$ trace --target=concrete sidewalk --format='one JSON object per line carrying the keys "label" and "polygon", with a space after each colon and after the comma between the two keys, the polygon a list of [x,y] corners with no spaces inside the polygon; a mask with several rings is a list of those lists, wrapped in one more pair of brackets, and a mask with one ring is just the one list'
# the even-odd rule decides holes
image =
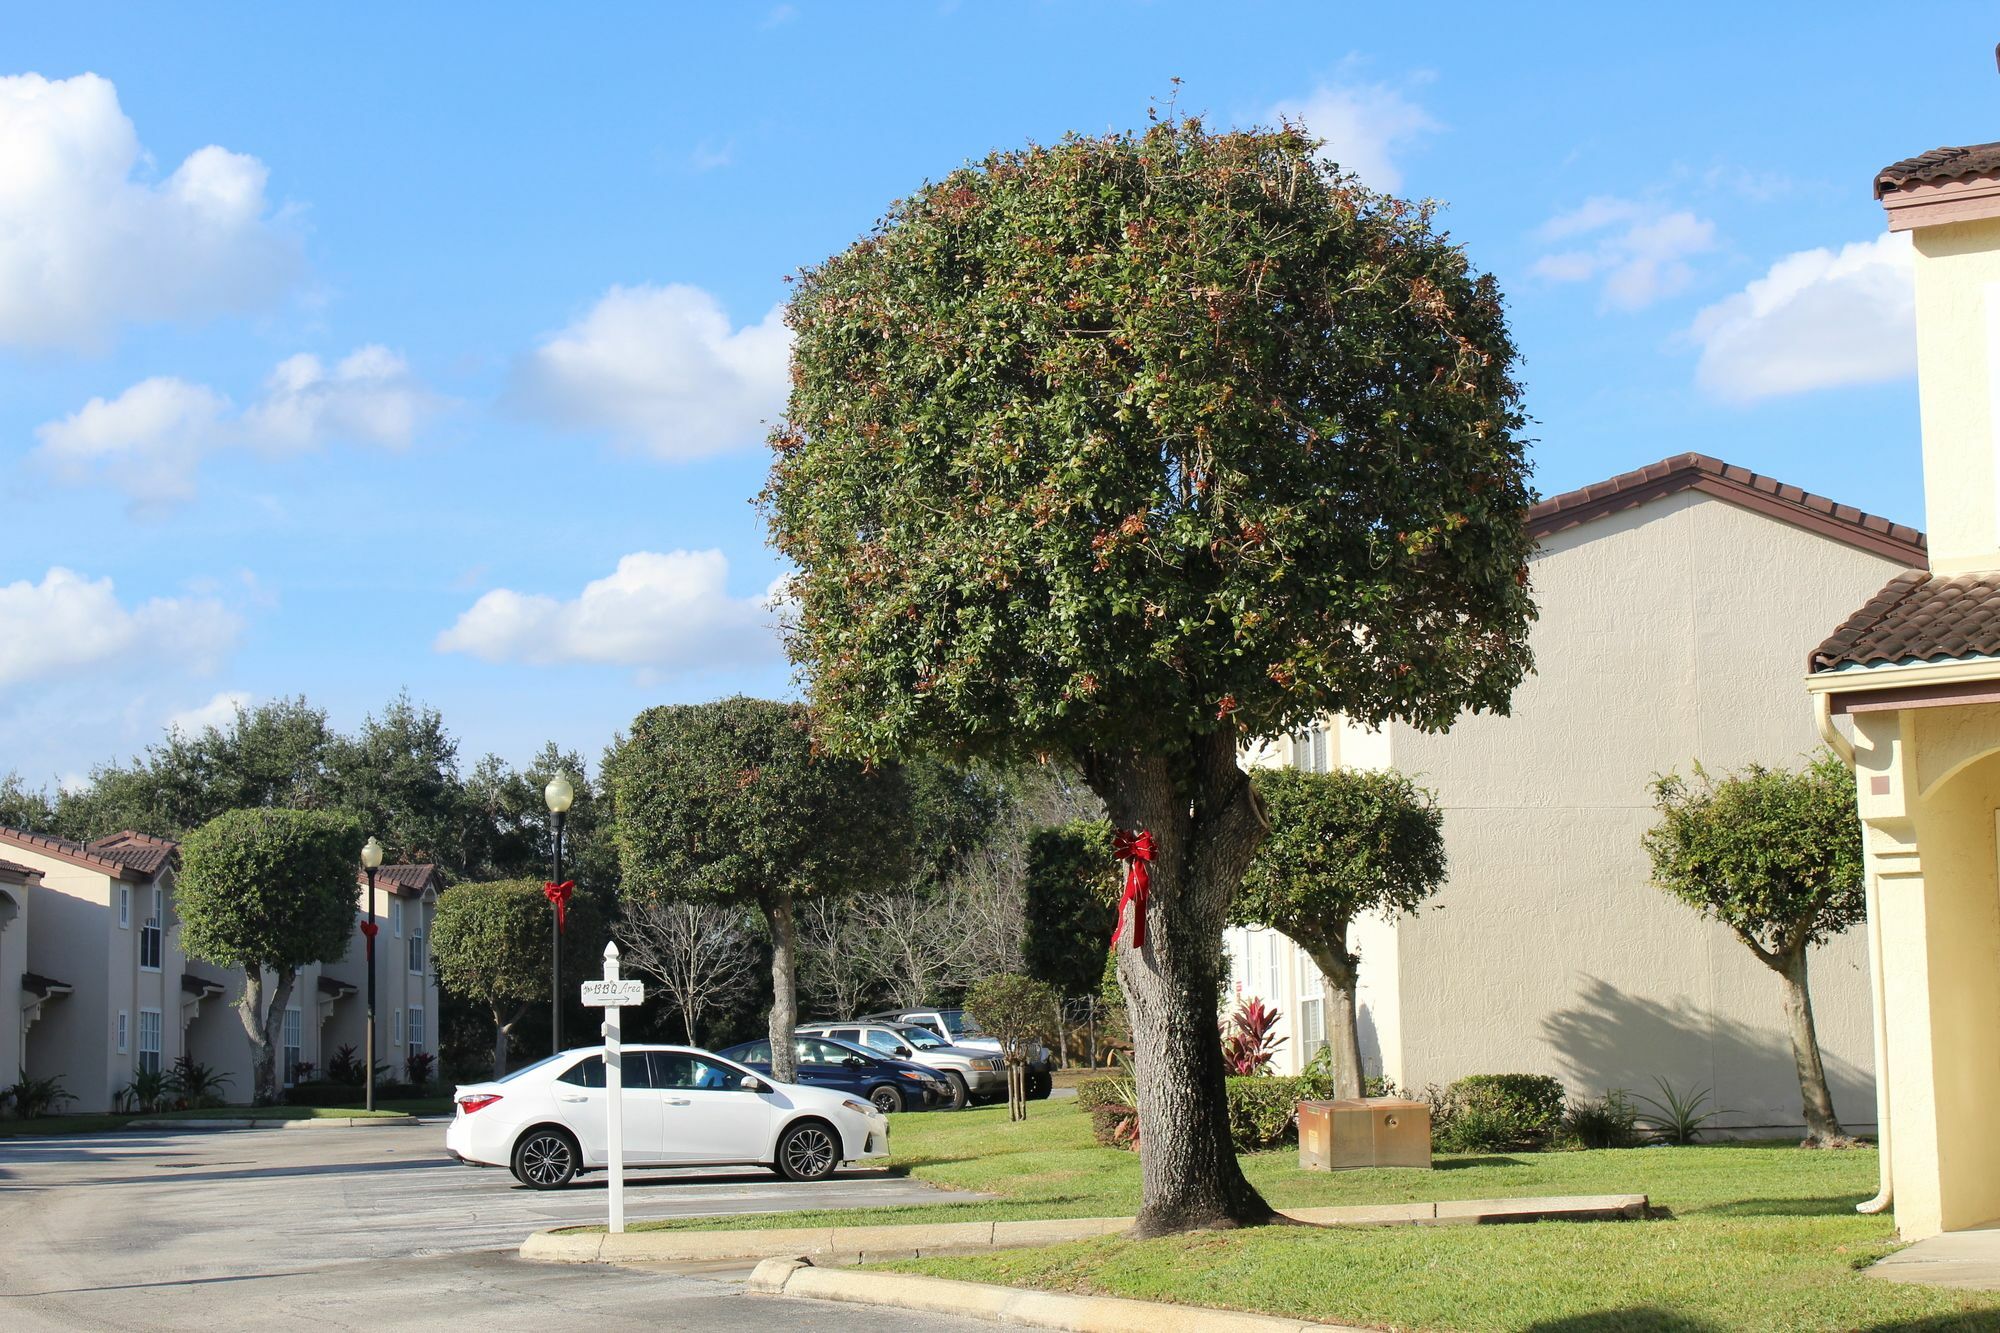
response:
{"label": "concrete sidewalk", "polygon": [[1882,1280],[1968,1290],[2000,1291],[2000,1220],[1969,1230],[1942,1234],[1919,1241],[1867,1268],[1868,1274]]}

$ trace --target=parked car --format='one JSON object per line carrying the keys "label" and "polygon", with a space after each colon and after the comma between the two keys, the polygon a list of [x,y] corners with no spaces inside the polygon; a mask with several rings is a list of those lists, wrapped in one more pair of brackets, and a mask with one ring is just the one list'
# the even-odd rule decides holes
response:
{"label": "parked car", "polygon": [[[794,1038],[798,1082],[806,1086],[863,1097],[884,1113],[926,1108],[951,1101],[951,1089],[939,1074],[909,1061],[889,1058],[856,1045],[821,1036],[800,1034]],[[753,1041],[724,1049],[722,1056],[768,1076],[771,1066],[770,1042]]]}
{"label": "parked car", "polygon": [[[878,1106],[835,1089],[780,1083],[728,1059],[692,1047],[626,1046],[622,1056],[624,1156],[629,1167],[761,1165],[797,1182],[823,1179],[843,1164],[885,1157],[889,1150],[889,1123]],[[535,1189],[554,1189],[608,1163],[606,1069],[601,1049],[568,1050],[493,1080],[459,1087],[455,1093],[456,1115],[446,1133],[446,1150],[466,1164],[507,1167],[521,1183]]]}
{"label": "parked car", "polygon": [[902,1023],[849,1021],[838,1023],[812,1023],[799,1028],[802,1033],[824,1036],[861,1046],[886,1057],[913,1062],[938,1072],[951,1088],[951,1107],[961,1108],[973,1101],[987,1101],[1006,1096],[1006,1077],[1002,1057],[995,1051],[954,1046],[923,1026]]}
{"label": "parked car", "polygon": [[[879,1012],[861,1016],[860,1021],[886,1021],[923,1027],[945,1041],[962,1048],[999,1052],[1001,1048],[999,1040],[983,1032],[963,1009],[912,1009]],[[1053,1057],[1047,1047],[1038,1044],[1031,1053],[1028,1061],[1026,1095],[1031,1098],[1048,1098],[1053,1086]]]}

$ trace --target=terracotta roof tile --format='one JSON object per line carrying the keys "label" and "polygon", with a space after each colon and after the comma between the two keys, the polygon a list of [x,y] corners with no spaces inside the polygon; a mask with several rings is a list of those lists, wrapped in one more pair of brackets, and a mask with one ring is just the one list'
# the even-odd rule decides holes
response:
{"label": "terracotta roof tile", "polygon": [[1946,661],[1981,656],[2000,656],[2000,572],[1934,577],[1919,569],[1900,573],[1841,625],[1808,656],[1808,672],[1888,663]]}
{"label": "terracotta roof tile", "polygon": [[40,877],[43,872],[37,869],[2,859],[0,859],[0,878],[14,883],[25,883],[28,879]]}
{"label": "terracotta roof tile", "polygon": [[89,851],[131,867],[150,877],[175,860],[179,850],[176,842],[129,830],[125,830],[93,841],[86,845]]}
{"label": "terracotta roof tile", "polygon": [[1927,565],[1926,541],[1922,532],[1703,454],[1689,452],[1677,455],[1592,485],[1545,499],[1530,510],[1528,522],[1531,535],[1540,539],[1596,519],[1685,490],[1700,491],[1856,547],[1913,565]]}
{"label": "terracotta roof tile", "polygon": [[153,859],[150,854],[143,856],[135,854],[134,861],[128,861],[110,851],[100,852],[89,846],[61,838],[0,826],[0,844],[9,844],[23,849],[41,852],[116,878],[144,881],[157,873],[157,866],[147,870],[142,863]]}
{"label": "terracotta roof tile", "polygon": [[[377,887],[408,897],[420,896],[428,889],[443,889],[442,875],[434,864],[396,864],[380,866],[376,873]],[[358,882],[366,885],[366,871],[359,873]]]}
{"label": "terracotta roof tile", "polygon": [[1874,196],[1878,199],[1898,190],[2000,173],[2000,141],[1966,146],[1940,147],[1894,163],[1878,172],[1874,181]]}

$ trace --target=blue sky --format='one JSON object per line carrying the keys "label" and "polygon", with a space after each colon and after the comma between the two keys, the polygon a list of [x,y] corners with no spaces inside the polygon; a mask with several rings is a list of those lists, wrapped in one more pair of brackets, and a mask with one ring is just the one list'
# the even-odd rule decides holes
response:
{"label": "blue sky", "polygon": [[1879,5],[1683,6],[1671,17],[1613,6],[800,3],[715,6],[9,6],[0,62],[0,766],[36,783],[72,778],[242,698],[304,693],[349,727],[400,689],[443,709],[467,750],[525,758],[548,737],[592,754],[642,706],[787,687],[788,673],[758,603],[779,571],[750,502],[764,475],[760,422],[782,402],[782,275],[847,245],[900,193],[994,147],[1137,124],[1178,75],[1180,108],[1239,125],[1298,115],[1372,185],[1445,201],[1444,223],[1508,294],[1545,494],[1695,448],[1904,522],[1922,523],[1906,260],[1868,193],[1876,168],[1927,147],[2000,137],[1990,6],[1928,5],[1919,62],[1885,52]]}

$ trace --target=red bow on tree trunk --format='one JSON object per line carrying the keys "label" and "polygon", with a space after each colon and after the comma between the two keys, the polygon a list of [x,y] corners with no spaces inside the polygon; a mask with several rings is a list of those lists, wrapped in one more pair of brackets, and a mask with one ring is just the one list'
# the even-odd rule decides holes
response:
{"label": "red bow on tree trunk", "polygon": [[1154,855],[1154,836],[1146,830],[1131,831],[1117,830],[1114,835],[1113,848],[1115,859],[1127,863],[1127,876],[1123,894],[1118,905],[1118,921],[1111,941],[1114,950],[1124,930],[1127,906],[1131,905],[1132,947],[1143,950],[1147,939],[1147,900],[1150,877],[1149,867]]}
{"label": "red bow on tree trunk", "polygon": [[552,882],[545,882],[543,891],[546,898],[553,904],[556,914],[557,928],[559,932],[564,930],[566,922],[566,906],[572,894],[574,886],[574,881],[564,881],[560,883]]}

